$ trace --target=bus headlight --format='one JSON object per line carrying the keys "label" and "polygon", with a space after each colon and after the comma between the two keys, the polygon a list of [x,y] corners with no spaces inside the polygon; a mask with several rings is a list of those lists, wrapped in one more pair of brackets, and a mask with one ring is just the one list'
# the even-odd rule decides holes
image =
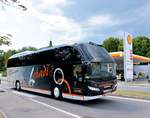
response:
{"label": "bus headlight", "polygon": [[98,88],[93,87],[89,86],[88,85],[88,89],[92,90],[93,91],[100,91],[100,89]]}

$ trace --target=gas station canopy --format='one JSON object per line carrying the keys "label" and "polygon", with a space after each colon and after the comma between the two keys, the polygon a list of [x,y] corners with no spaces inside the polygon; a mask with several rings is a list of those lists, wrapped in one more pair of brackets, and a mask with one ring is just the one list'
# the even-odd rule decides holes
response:
{"label": "gas station canopy", "polygon": [[[134,54],[133,55],[133,63],[135,64],[139,64],[141,62],[150,62],[150,58],[142,56],[141,56]],[[124,54],[123,52],[113,52],[109,54],[117,61],[123,61],[123,60],[124,56],[123,58]]]}

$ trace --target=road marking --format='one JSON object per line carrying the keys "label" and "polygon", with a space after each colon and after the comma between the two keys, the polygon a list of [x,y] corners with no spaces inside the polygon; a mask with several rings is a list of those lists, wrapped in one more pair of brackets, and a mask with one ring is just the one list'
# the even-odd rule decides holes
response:
{"label": "road marking", "polygon": [[16,91],[12,91],[12,93],[20,95],[31,98],[37,97],[38,96],[29,94]]}
{"label": "road marking", "polygon": [[112,98],[125,100],[129,100],[139,102],[143,102],[150,103],[150,100],[146,100],[133,98],[122,97],[114,96],[108,96],[106,97]]}
{"label": "road marking", "polygon": [[0,87],[0,91],[5,91],[3,92],[7,91],[7,89],[1,88]]}
{"label": "road marking", "polygon": [[63,113],[71,116],[77,118],[82,118],[82,117],[72,113],[66,111],[59,108],[57,108],[53,106],[47,104],[36,100],[31,98],[30,100],[34,102],[42,105],[47,107],[51,109],[54,109],[55,110]]}

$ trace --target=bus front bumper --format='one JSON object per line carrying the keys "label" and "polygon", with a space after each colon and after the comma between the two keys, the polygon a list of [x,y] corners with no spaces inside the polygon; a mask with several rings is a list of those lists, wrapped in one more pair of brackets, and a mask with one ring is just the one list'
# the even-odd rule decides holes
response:
{"label": "bus front bumper", "polygon": [[87,101],[101,98],[104,96],[102,95],[90,96],[86,96],[74,94],[68,94],[64,93],[62,94],[63,98],[65,98],[75,100],[83,101]]}
{"label": "bus front bumper", "polygon": [[102,84],[103,87],[102,88],[100,87],[97,88],[89,85],[87,87],[85,90],[86,90],[84,94],[84,95],[73,94],[63,93],[62,92],[62,97],[65,98],[70,99],[83,101],[87,101],[97,99],[102,98],[105,94],[114,92],[115,90],[116,92],[117,87],[117,83],[116,81],[114,82],[113,80],[113,82]]}

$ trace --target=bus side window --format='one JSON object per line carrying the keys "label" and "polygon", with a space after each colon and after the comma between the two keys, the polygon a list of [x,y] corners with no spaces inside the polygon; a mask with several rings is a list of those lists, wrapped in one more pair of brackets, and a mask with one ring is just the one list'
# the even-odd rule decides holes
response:
{"label": "bus side window", "polygon": [[26,64],[26,57],[28,56],[22,56],[18,58],[16,64],[17,62],[18,66],[25,66]]}
{"label": "bus side window", "polygon": [[54,62],[61,62],[62,61],[62,57],[63,55],[61,49],[56,49],[54,52]]}
{"label": "bus side window", "polygon": [[13,67],[14,66],[14,62],[13,59],[9,59],[8,62],[7,67]]}
{"label": "bus side window", "polygon": [[19,58],[14,58],[13,61],[12,66],[18,67],[16,66],[21,66],[21,62]]}
{"label": "bus side window", "polygon": [[73,63],[76,62],[80,62],[81,61],[81,57],[78,51],[72,47],[66,46],[68,47],[63,47],[56,50],[55,53],[55,58],[57,59],[54,59],[58,62],[69,62]]}
{"label": "bus side window", "polygon": [[81,62],[81,54],[77,51],[79,50],[77,50],[72,47],[70,49],[71,56],[70,54],[70,59],[74,62]]}
{"label": "bus side window", "polygon": [[39,57],[38,55],[39,59],[38,61],[40,62],[38,63],[45,64],[54,63],[55,62],[54,58],[55,54],[54,55],[54,50],[52,49],[53,50],[49,50],[39,53]]}

